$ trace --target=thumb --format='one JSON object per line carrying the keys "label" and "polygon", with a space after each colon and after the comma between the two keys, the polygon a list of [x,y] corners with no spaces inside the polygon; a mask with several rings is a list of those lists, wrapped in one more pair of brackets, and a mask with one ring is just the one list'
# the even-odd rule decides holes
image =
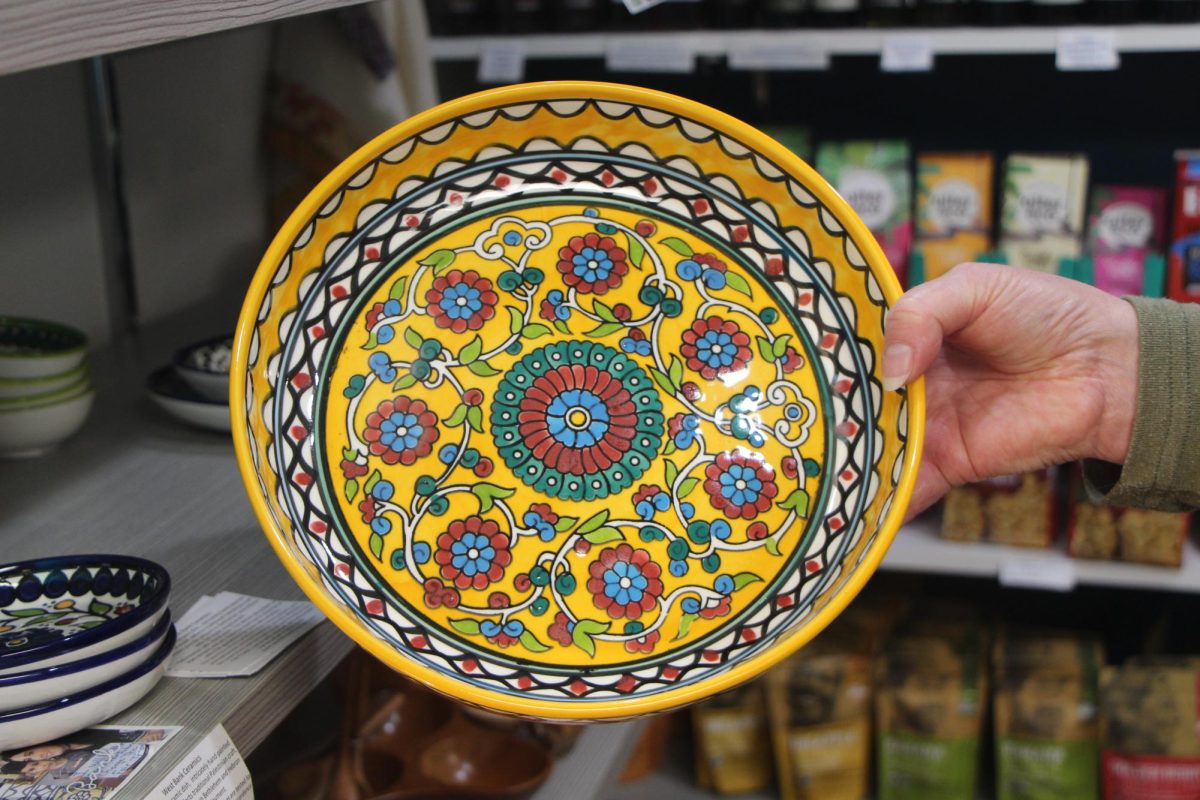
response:
{"label": "thumb", "polygon": [[968,263],[957,266],[945,275],[911,289],[893,305],[887,316],[881,370],[884,389],[892,392],[923,374],[939,353],[944,340],[971,324],[986,309],[986,299],[998,274],[996,265]]}

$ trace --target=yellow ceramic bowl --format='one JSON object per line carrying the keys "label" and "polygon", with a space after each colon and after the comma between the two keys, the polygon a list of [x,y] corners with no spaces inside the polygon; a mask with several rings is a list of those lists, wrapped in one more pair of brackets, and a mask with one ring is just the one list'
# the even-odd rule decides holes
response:
{"label": "yellow ceramic bowl", "polygon": [[597,721],[665,710],[709,696],[757,675],[811,639],[845,607],[873,572],[901,521],[918,462],[923,422],[922,387],[886,393],[880,385],[879,355],[887,306],[901,291],[872,236],[828,184],[782,146],[737,120],[683,99],[636,88],[590,83],[547,83],[499,89],[447,103],[400,124],[354,154],[317,187],[288,220],[264,258],[246,300],[236,338],[230,402],[240,466],[256,512],[280,558],[311,599],[350,636],[390,666],[440,691],[491,710],[540,718]]}

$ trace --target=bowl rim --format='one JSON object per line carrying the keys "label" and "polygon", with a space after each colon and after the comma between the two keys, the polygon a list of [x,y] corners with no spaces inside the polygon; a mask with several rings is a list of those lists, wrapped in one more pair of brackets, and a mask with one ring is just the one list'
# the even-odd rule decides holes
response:
{"label": "bowl rim", "polygon": [[59,381],[68,376],[73,376],[77,373],[82,374],[88,373],[89,366],[85,363],[81,363],[61,372],[31,377],[0,377],[0,388],[9,387],[35,387],[39,384],[45,384]]}
{"label": "bowl rim", "polygon": [[612,720],[675,709],[733,688],[775,666],[823,631],[855,598],[875,572],[901,524],[914,487],[924,439],[925,403],[923,378],[907,385],[907,443],[893,501],[879,524],[875,537],[841,589],[794,633],[782,635],[773,646],[690,685],[652,695],[580,702],[509,696],[463,683],[457,678],[413,660],[367,632],[360,619],[328,596],[321,582],[290,554],[290,533],[279,528],[260,487],[245,414],[247,368],[251,343],[258,325],[257,314],[279,264],[288,251],[294,238],[337,190],[361,170],[363,164],[393,144],[447,120],[498,106],[579,98],[642,105],[692,119],[751,146],[798,180],[831,211],[848,233],[880,286],[889,309],[903,291],[878,242],[844,199],[816,171],[787,148],[753,126],[706,105],[657,90],[605,82],[551,81],[512,85],[470,94],[430,108],[379,134],[340,163],[295,208],[273,238],[257,269],[242,306],[236,331],[229,402],[235,450],[243,483],[260,524],[281,562],[308,598],[350,638],[388,666],[442,693],[505,714],[559,720]]}
{"label": "bowl rim", "polygon": [[87,671],[133,654],[146,648],[163,637],[172,623],[172,617],[168,608],[148,633],[117,648],[76,661],[19,672],[0,675],[0,689],[36,683]]}
{"label": "bowl rim", "polygon": [[80,399],[91,398],[96,394],[94,388],[87,380],[77,382],[66,388],[71,391],[48,393],[46,397],[42,397],[35,401],[19,402],[9,405],[0,400],[0,418],[8,414],[49,409],[65,405]]}
{"label": "bowl rim", "polygon": [[157,613],[166,604],[171,588],[170,576],[165,567],[150,560],[132,556],[101,554],[86,554],[27,560],[0,565],[0,581],[8,579],[12,574],[30,571],[45,572],[56,569],[64,571],[72,567],[107,565],[136,570],[156,576],[159,590],[152,597],[139,603],[128,612],[94,627],[16,653],[6,654],[0,653],[0,668],[6,669],[29,664],[103,641],[115,635],[130,629]]}
{"label": "bowl rim", "polygon": [[207,338],[193,343],[178,349],[172,356],[170,364],[177,370],[191,372],[210,377],[227,377],[231,374],[232,366],[229,372],[199,368],[185,363],[187,356],[199,348],[222,343],[230,341],[231,353],[235,346],[235,339],[234,334],[225,334]]}
{"label": "bowl rim", "polygon": [[90,376],[85,372],[66,385],[52,390],[25,395],[21,395],[5,398],[0,398],[0,413],[23,408],[39,407],[55,405],[62,401],[83,393],[91,389]]}
{"label": "bowl rim", "polygon": [[173,651],[177,638],[175,626],[171,624],[161,644],[145,662],[114,678],[89,689],[39,704],[23,707],[6,712],[0,713],[0,725],[6,724],[50,713],[100,697],[125,686],[152,672],[163,664]]}
{"label": "bowl rim", "polygon": [[7,352],[0,352],[0,363],[6,360],[27,362],[32,360],[54,358],[84,352],[88,346],[89,340],[86,334],[77,329],[59,322],[34,318],[0,315],[0,327],[8,325],[48,331],[62,334],[76,341],[65,348],[49,350],[36,349],[31,351]]}
{"label": "bowl rim", "polygon": [[[206,398],[188,384],[184,378],[176,373],[177,367],[168,363],[154,370],[146,377],[146,392],[154,398],[159,398],[174,402],[183,403],[207,408],[220,407],[227,407],[228,403]],[[159,391],[154,388],[154,383],[159,379],[168,375],[175,377],[184,384],[189,392],[189,396],[182,396]],[[215,373],[201,373],[207,375],[212,375]]]}

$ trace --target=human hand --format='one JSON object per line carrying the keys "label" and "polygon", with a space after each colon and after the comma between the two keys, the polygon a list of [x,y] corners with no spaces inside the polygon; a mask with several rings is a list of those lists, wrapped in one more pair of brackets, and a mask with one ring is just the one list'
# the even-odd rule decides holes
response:
{"label": "human hand", "polygon": [[1138,387],[1138,323],[1133,307],[1123,300],[1076,281],[1014,267],[989,264],[963,264],[937,279],[913,288],[897,301],[888,314],[882,366],[885,388],[896,388],[924,374],[928,410],[923,457],[907,516],[911,518],[941,497],[950,487],[1090,457],[1122,464],[1129,446]]}

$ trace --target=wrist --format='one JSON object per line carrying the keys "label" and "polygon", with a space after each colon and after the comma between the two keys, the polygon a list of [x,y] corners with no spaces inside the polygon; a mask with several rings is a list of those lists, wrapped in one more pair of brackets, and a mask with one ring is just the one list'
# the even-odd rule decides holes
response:
{"label": "wrist", "polygon": [[1130,302],[1114,299],[1107,336],[1097,346],[1097,366],[1103,389],[1103,408],[1094,443],[1094,458],[1121,465],[1127,456],[1132,436],[1139,383],[1139,325],[1136,311]]}

